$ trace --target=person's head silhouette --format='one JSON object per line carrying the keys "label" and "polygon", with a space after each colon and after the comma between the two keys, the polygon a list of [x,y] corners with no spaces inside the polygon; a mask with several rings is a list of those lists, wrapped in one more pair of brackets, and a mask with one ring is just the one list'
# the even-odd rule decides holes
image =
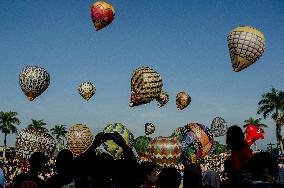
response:
{"label": "person's head silhouette", "polygon": [[234,126],[229,127],[227,131],[226,139],[227,147],[232,150],[241,150],[246,144],[244,140],[244,134],[242,130],[239,126],[234,125]]}
{"label": "person's head silhouette", "polygon": [[44,169],[46,162],[47,159],[45,155],[43,154],[45,153],[39,152],[34,152],[31,156],[29,161],[30,167],[30,171],[36,172],[40,172]]}

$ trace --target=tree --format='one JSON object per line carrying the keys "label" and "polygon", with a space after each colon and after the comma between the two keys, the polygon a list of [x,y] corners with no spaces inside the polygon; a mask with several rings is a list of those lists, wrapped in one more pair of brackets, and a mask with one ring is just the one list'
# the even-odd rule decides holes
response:
{"label": "tree", "polygon": [[4,143],[3,156],[4,160],[5,160],[7,141],[7,135],[9,134],[13,134],[17,132],[17,128],[16,126],[20,124],[20,120],[16,117],[18,114],[17,112],[5,112],[1,111],[0,114],[0,129],[3,134],[4,132]]}
{"label": "tree", "polygon": [[261,99],[258,104],[259,106],[257,113],[260,114],[262,114],[264,119],[266,119],[270,114],[271,116],[271,117],[274,121],[276,125],[276,135],[277,141],[280,146],[281,150],[281,153],[283,153],[283,141],[281,133],[281,127],[284,123],[283,119],[284,103],[284,92],[278,90],[273,87],[272,87],[270,92],[269,92],[262,94]]}
{"label": "tree", "polygon": [[42,132],[47,133],[48,131],[48,129],[44,127],[46,124],[43,120],[38,120],[32,119],[32,123],[27,126],[27,128],[32,128]]}
{"label": "tree", "polygon": [[61,140],[63,143],[63,147],[64,145],[64,138],[66,138],[67,131],[66,129],[66,125],[55,125],[55,127],[51,129],[52,136],[53,135],[55,135],[57,141],[59,144]]}
{"label": "tree", "polygon": [[261,120],[263,119],[259,118],[255,119],[251,117],[248,117],[250,118],[244,121],[246,123],[243,127],[245,128],[250,125],[254,125],[258,127],[267,127],[267,125],[262,123]]}

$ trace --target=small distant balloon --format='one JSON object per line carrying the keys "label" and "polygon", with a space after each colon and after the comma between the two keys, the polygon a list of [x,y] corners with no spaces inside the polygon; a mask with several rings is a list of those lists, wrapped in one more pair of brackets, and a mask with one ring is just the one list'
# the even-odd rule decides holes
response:
{"label": "small distant balloon", "polygon": [[176,105],[178,110],[182,110],[187,107],[190,103],[191,102],[191,98],[187,92],[179,92],[176,97]]}
{"label": "small distant balloon", "polygon": [[37,97],[43,93],[48,87],[50,83],[50,76],[48,72],[43,68],[36,66],[25,66],[22,70],[19,76],[19,83],[22,90],[29,100],[32,101]]}
{"label": "small distant balloon", "polygon": [[153,134],[155,131],[155,125],[151,123],[146,123],[145,126],[145,133],[146,135]]}
{"label": "small distant balloon", "polygon": [[168,103],[169,99],[169,94],[165,91],[162,90],[160,96],[156,99],[158,103],[158,107],[160,108],[164,106],[164,105]]}
{"label": "small distant balloon", "polygon": [[162,90],[163,84],[161,77],[154,69],[147,67],[141,67],[136,69],[135,69],[132,74],[131,83],[131,93],[130,102],[129,106],[131,107],[138,106],[142,104],[146,104],[149,103],[155,99],[159,98]]}
{"label": "small distant balloon", "polygon": [[248,26],[241,26],[232,30],[229,34],[227,38],[229,50],[230,52],[230,56],[233,68],[233,71],[238,72],[246,68],[254,63],[261,57],[264,52],[265,48],[265,39],[263,33],[256,29],[256,28]]}
{"label": "small distant balloon", "polygon": [[88,101],[95,93],[96,92],[96,88],[94,84],[91,82],[83,82],[79,87],[78,92],[79,90],[79,93],[84,99]]}
{"label": "small distant balloon", "polygon": [[94,3],[91,7],[91,17],[94,25],[97,31],[105,27],[111,23],[114,19],[115,14],[115,10],[114,10],[113,6],[105,2],[101,1]]}
{"label": "small distant balloon", "polygon": [[213,137],[217,137],[224,136],[226,134],[228,127],[228,126],[226,122],[223,118],[219,117],[215,117],[212,122],[211,125],[211,130],[210,128],[211,133],[215,136]]}

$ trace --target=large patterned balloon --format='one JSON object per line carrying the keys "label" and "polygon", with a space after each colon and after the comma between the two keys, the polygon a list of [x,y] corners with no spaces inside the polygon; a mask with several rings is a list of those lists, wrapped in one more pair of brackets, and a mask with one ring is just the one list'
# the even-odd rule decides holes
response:
{"label": "large patterned balloon", "polygon": [[95,93],[96,92],[96,88],[94,84],[91,82],[83,82],[79,87],[78,92],[79,90],[79,93],[84,99],[88,101]]}
{"label": "large patterned balloon", "polygon": [[147,67],[141,67],[133,71],[131,81],[131,92],[130,103],[130,107],[137,106],[142,104],[146,104],[159,97],[161,93],[163,84],[160,76],[154,69]]}
{"label": "large patterned balloon", "polygon": [[93,136],[91,131],[86,125],[80,124],[76,124],[69,128],[67,134],[67,143],[70,150],[75,156],[78,156],[85,152],[92,144],[93,140]]}
{"label": "large patterned balloon", "polygon": [[91,7],[91,17],[95,27],[97,31],[105,27],[111,23],[114,19],[115,13],[114,8],[109,4],[105,2],[101,1],[94,3]]}
{"label": "large patterned balloon", "polygon": [[229,50],[230,52],[230,56],[233,68],[233,71],[238,72],[246,68],[254,63],[261,57],[264,52],[265,48],[265,40],[264,35],[260,31],[255,28],[248,26],[241,26],[236,28],[230,32],[227,38]]}
{"label": "large patterned balloon", "polygon": [[48,87],[50,83],[50,77],[48,72],[43,68],[35,66],[27,66],[23,68],[19,76],[19,83],[22,90],[30,101],[32,101],[37,97],[43,93]]}
{"label": "large patterned balloon", "polygon": [[162,107],[169,102],[169,94],[165,91],[162,90],[160,96],[156,99],[158,103],[158,107],[161,108]]}
{"label": "large patterned balloon", "polygon": [[145,126],[145,133],[146,135],[153,134],[155,131],[155,125],[151,123],[146,123]]}
{"label": "large patterned balloon", "polygon": [[[128,128],[121,123],[115,123],[113,124],[109,124],[104,128],[104,132],[107,133],[112,133],[116,131],[117,132],[125,139],[127,145],[131,146],[131,144],[133,141],[133,136],[130,135],[132,134],[128,129]],[[121,157],[123,152],[122,148],[117,145],[116,143],[111,140],[110,140],[108,141],[107,141],[102,144],[105,150],[109,153],[115,158],[117,159]]]}
{"label": "large patterned balloon", "polygon": [[227,131],[228,127],[227,123],[226,122],[223,118],[219,117],[215,117],[217,118],[214,118],[211,124],[211,130],[210,128],[211,133],[215,136],[213,137],[219,137],[225,135]]}
{"label": "large patterned balloon", "polygon": [[163,167],[173,167],[179,162],[182,150],[181,148],[181,144],[176,138],[172,137],[155,137],[151,142],[150,154],[152,161],[159,165]]}
{"label": "large patterned balloon", "polygon": [[182,148],[183,152],[182,157],[185,162],[189,163],[193,163],[198,162],[205,157],[210,150],[213,144],[214,140],[213,141],[213,136],[210,131],[207,127],[201,124],[197,123],[188,123],[190,124],[184,126],[182,140]]}
{"label": "large patterned balloon", "polygon": [[135,143],[134,147],[138,155],[138,158],[142,161],[148,161],[150,158],[150,144],[152,140],[152,138],[150,137],[144,136],[140,136],[135,139]]}
{"label": "large patterned balloon", "polygon": [[17,158],[21,160],[28,161],[30,157],[33,152],[42,152],[47,155],[47,156],[52,157],[56,149],[56,142],[55,140],[50,134],[42,132],[32,128],[28,128],[21,131],[16,139],[16,144],[15,142],[16,150],[16,154]]}
{"label": "large patterned balloon", "polygon": [[178,109],[178,110],[182,110],[187,107],[190,103],[191,101],[191,97],[187,94],[189,93],[183,92],[179,92],[176,97],[176,105]]}

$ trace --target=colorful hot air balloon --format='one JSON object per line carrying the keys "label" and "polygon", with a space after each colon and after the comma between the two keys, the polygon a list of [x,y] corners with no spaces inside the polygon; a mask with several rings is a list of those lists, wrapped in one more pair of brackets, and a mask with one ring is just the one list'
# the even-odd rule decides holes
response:
{"label": "colorful hot air balloon", "polygon": [[265,48],[265,40],[264,35],[260,31],[255,28],[248,26],[241,26],[236,28],[230,32],[227,38],[229,50],[230,52],[230,56],[233,68],[233,71],[238,72],[246,68],[254,63],[261,57],[264,52]]}
{"label": "colorful hot air balloon", "polygon": [[[125,139],[127,145],[131,146],[131,143],[133,143],[133,135],[130,134],[132,134],[128,129],[128,128],[121,123],[115,123],[113,124],[109,124],[104,128],[104,132],[107,133],[112,133],[116,131],[117,132]],[[113,157],[117,159],[121,157],[123,149],[116,144],[116,143],[111,140],[108,140],[102,144],[104,149],[113,156]]]}
{"label": "colorful hot air balloon", "polygon": [[111,23],[114,19],[115,13],[114,8],[109,4],[105,2],[101,1],[94,3],[91,7],[91,17],[94,25],[97,31],[105,27]]}
{"label": "colorful hot air balloon", "polygon": [[258,125],[248,125],[246,128],[245,132],[246,138],[245,136],[245,140],[248,144],[250,146],[256,142],[256,140],[260,139],[264,139],[264,132],[262,128],[257,126]]}
{"label": "colorful hot air balloon", "polygon": [[32,101],[37,97],[43,93],[48,87],[50,83],[50,77],[48,72],[43,68],[35,66],[25,66],[22,70],[19,76],[19,83],[22,90],[30,101]]}
{"label": "colorful hot air balloon", "polygon": [[145,136],[140,136],[136,138],[135,141],[134,147],[138,155],[138,158],[142,161],[148,161],[150,158],[150,144],[152,140],[152,138]]}
{"label": "colorful hot air balloon", "polygon": [[219,117],[215,117],[217,118],[214,118],[211,124],[211,130],[210,128],[211,133],[215,136],[213,137],[217,137],[224,136],[225,135],[228,128],[228,126],[226,122],[223,118]]}
{"label": "colorful hot air balloon", "polygon": [[53,155],[56,149],[56,142],[55,140],[50,134],[39,131],[33,128],[28,128],[23,130],[19,133],[19,134],[16,140],[15,147],[16,145],[16,155],[18,159],[22,160],[27,162],[30,158],[31,154],[34,152],[42,152],[48,156],[53,158]]}
{"label": "colorful hot air balloon", "polygon": [[67,134],[67,143],[70,150],[75,156],[78,156],[85,152],[92,144],[93,140],[93,136],[91,131],[86,125],[80,124],[76,124],[69,128]]}
{"label": "colorful hot air balloon", "polygon": [[171,136],[176,138],[177,140],[181,142],[182,141],[183,131],[183,127],[179,127],[177,128],[176,128],[172,134],[171,135]]}
{"label": "colorful hot air balloon", "polygon": [[178,109],[178,110],[182,110],[187,107],[190,103],[191,101],[191,97],[187,94],[189,93],[183,92],[179,92],[176,97],[176,105]]}
{"label": "colorful hot air balloon", "polygon": [[130,107],[131,107],[149,103],[153,100],[158,98],[160,96],[162,89],[163,84],[160,76],[154,69],[147,67],[142,67],[134,70],[132,74],[131,83],[131,88]]}
{"label": "colorful hot air balloon", "polygon": [[153,134],[155,131],[155,125],[151,123],[146,123],[145,126],[145,133],[146,135]]}
{"label": "colorful hot air balloon", "polygon": [[181,148],[181,144],[176,138],[172,137],[155,137],[151,142],[150,150],[150,154],[152,161],[159,165],[163,167],[174,167],[179,161],[181,154],[182,150]]}
{"label": "colorful hot air balloon", "polygon": [[88,101],[95,93],[96,92],[96,88],[94,84],[91,82],[83,82],[79,87],[78,92],[79,90],[79,93],[84,99]]}
{"label": "colorful hot air balloon", "polygon": [[207,127],[201,124],[195,123],[188,123],[190,124],[184,126],[182,136],[182,151],[183,149],[182,160],[183,160],[188,163],[193,163],[198,162],[205,157],[210,150],[214,142],[212,133],[210,131]]}
{"label": "colorful hot air balloon", "polygon": [[169,94],[165,91],[162,90],[160,96],[156,99],[158,103],[158,107],[160,108],[164,106],[164,105],[168,103],[169,99]]}

